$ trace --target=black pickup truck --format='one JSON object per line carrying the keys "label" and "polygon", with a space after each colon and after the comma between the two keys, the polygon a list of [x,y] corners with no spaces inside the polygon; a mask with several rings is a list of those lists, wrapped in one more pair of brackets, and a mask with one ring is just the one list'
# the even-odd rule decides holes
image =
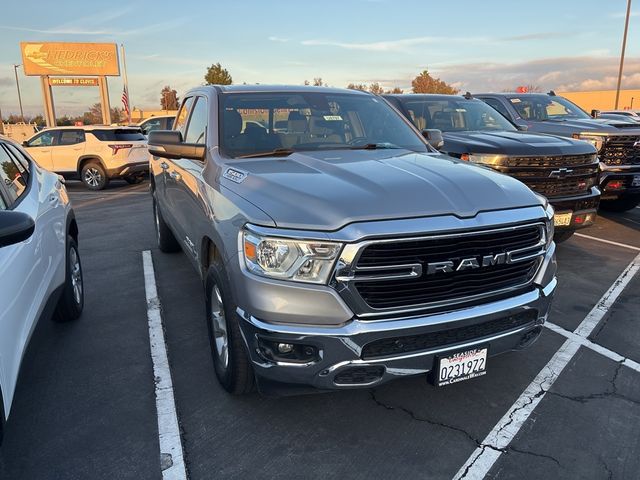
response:
{"label": "black pickup truck", "polygon": [[600,194],[598,187],[598,161],[595,147],[586,142],[549,135],[522,132],[485,103],[470,96],[405,94],[407,95],[384,95],[386,99],[411,121],[426,137],[442,134],[443,144],[434,146],[450,156],[486,166],[519,179],[536,192],[548,198],[555,209],[556,242],[567,240],[576,229],[591,225],[595,220]]}
{"label": "black pickup truck", "polygon": [[622,212],[633,209],[640,204],[640,125],[630,120],[623,121],[603,118],[594,118],[575,104],[553,92],[547,94],[535,93],[524,94],[514,93],[491,93],[474,95],[497,110],[510,121],[531,131],[582,139],[590,142],[597,147],[601,164],[600,187],[602,191],[601,207],[606,210]]}

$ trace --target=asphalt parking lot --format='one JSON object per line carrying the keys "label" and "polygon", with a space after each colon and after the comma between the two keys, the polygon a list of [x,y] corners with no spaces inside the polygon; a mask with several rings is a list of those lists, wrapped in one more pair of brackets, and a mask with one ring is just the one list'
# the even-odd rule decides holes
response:
{"label": "asphalt parking lot", "polygon": [[[132,186],[115,181],[105,192],[90,192],[74,181],[67,184],[78,218],[86,290],[85,311],[78,323],[40,322],[25,357],[0,456],[0,477],[10,479],[162,479],[153,365],[150,351],[142,251],[151,250],[161,308],[187,475],[189,479],[230,478],[352,478],[357,479],[477,477],[481,472],[491,479],[531,478],[620,479],[640,478],[640,299],[640,274],[628,266],[640,255],[640,210],[600,217],[596,225],[558,247],[559,285],[549,322],[553,324],[530,349],[490,359],[486,376],[441,388],[432,387],[423,377],[414,377],[372,389],[273,399],[252,395],[232,398],[218,386],[211,361],[204,317],[204,297],[198,276],[183,254],[166,255],[156,249],[148,184]],[[498,438],[510,435],[506,446],[496,449],[489,440],[498,426]],[[576,354],[565,355],[567,338],[572,339]]]}

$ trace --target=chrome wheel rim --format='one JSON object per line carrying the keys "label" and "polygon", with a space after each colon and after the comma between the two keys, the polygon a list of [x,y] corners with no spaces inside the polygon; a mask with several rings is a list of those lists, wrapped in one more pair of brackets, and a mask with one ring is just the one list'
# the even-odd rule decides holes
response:
{"label": "chrome wheel rim", "polygon": [[227,326],[224,310],[224,307],[220,291],[216,284],[212,289],[210,318],[214,340],[216,355],[221,366],[227,369],[229,364],[228,339]]}
{"label": "chrome wheel rim", "polygon": [[83,283],[81,267],[80,263],[79,256],[75,248],[70,248],[69,262],[71,277],[71,281],[74,299],[77,305],[81,304],[82,300],[83,290]]}
{"label": "chrome wheel rim", "polygon": [[84,179],[87,184],[93,187],[98,187],[102,180],[102,176],[99,170],[93,167],[92,167],[85,170]]}

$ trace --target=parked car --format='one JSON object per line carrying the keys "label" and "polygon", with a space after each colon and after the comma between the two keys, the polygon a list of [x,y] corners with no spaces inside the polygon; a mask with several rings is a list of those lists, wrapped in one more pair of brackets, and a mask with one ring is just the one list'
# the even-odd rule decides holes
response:
{"label": "parked car", "polygon": [[[517,180],[482,167],[444,155],[431,148],[417,129],[380,97],[364,92],[316,87],[236,86],[203,86],[186,93],[172,131],[150,132],[151,185],[157,242],[163,252],[183,251],[203,280],[206,294],[206,317],[216,376],[229,393],[248,392],[256,381],[260,392],[275,393],[367,387],[410,375],[429,375],[441,386],[485,374],[489,356],[530,345],[541,332],[556,284],[553,207]],[[243,130],[248,115],[268,128]],[[288,117],[287,131],[276,125],[277,113]]]}
{"label": "parked car", "polygon": [[111,179],[121,178],[131,184],[140,183],[148,172],[148,155],[146,139],[139,128],[94,125],[78,127],[59,127],[46,129],[32,137],[23,144],[33,158],[44,168],[68,178],[79,178],[90,190],[100,190],[105,188]]}
{"label": "parked car", "polygon": [[609,118],[626,121],[632,121],[640,124],[640,111],[636,110],[606,110],[597,112],[597,118]]}
{"label": "parked car", "polygon": [[154,130],[170,130],[173,126],[173,122],[176,116],[170,115],[165,116],[157,116],[151,117],[139,123],[138,126],[141,130],[144,136],[148,137],[149,133]]}
{"label": "parked car", "polygon": [[601,164],[600,187],[602,193],[600,206],[604,209],[615,211],[626,211],[640,205],[640,126],[632,121],[626,122],[609,119],[593,118],[579,107],[568,100],[552,92],[546,94],[495,93],[475,95],[497,110],[508,119],[518,126],[525,126],[531,131],[581,139],[590,142],[597,148]]}
{"label": "parked car", "polygon": [[555,242],[567,240],[578,229],[590,225],[595,221],[600,194],[598,187],[598,160],[595,147],[583,141],[536,133],[521,132],[498,112],[485,103],[470,96],[404,94],[383,96],[414,124],[420,131],[432,129],[442,133],[443,144],[438,150],[451,156],[467,161],[483,165],[516,178],[538,193],[548,198],[555,210]]}
{"label": "parked car", "polygon": [[4,137],[0,137],[0,303],[0,407],[0,442],[5,421],[10,412],[22,357],[39,318],[52,316],[56,321],[68,321],[77,319],[81,314],[84,303],[84,293],[81,264],[78,249],[78,229],[66,190],[58,176],[39,167],[19,145]]}

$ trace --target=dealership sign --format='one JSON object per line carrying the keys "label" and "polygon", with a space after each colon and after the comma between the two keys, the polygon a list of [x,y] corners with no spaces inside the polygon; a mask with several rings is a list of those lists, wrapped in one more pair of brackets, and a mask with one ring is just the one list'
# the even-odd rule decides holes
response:
{"label": "dealership sign", "polygon": [[120,72],[118,58],[117,45],[112,43],[78,43],[56,42],[21,42],[21,48],[25,75],[32,76],[55,75],[98,76],[119,76]]}
{"label": "dealership sign", "polygon": [[99,86],[98,78],[92,77],[81,77],[77,78],[63,77],[49,77],[49,85],[54,86]]}

